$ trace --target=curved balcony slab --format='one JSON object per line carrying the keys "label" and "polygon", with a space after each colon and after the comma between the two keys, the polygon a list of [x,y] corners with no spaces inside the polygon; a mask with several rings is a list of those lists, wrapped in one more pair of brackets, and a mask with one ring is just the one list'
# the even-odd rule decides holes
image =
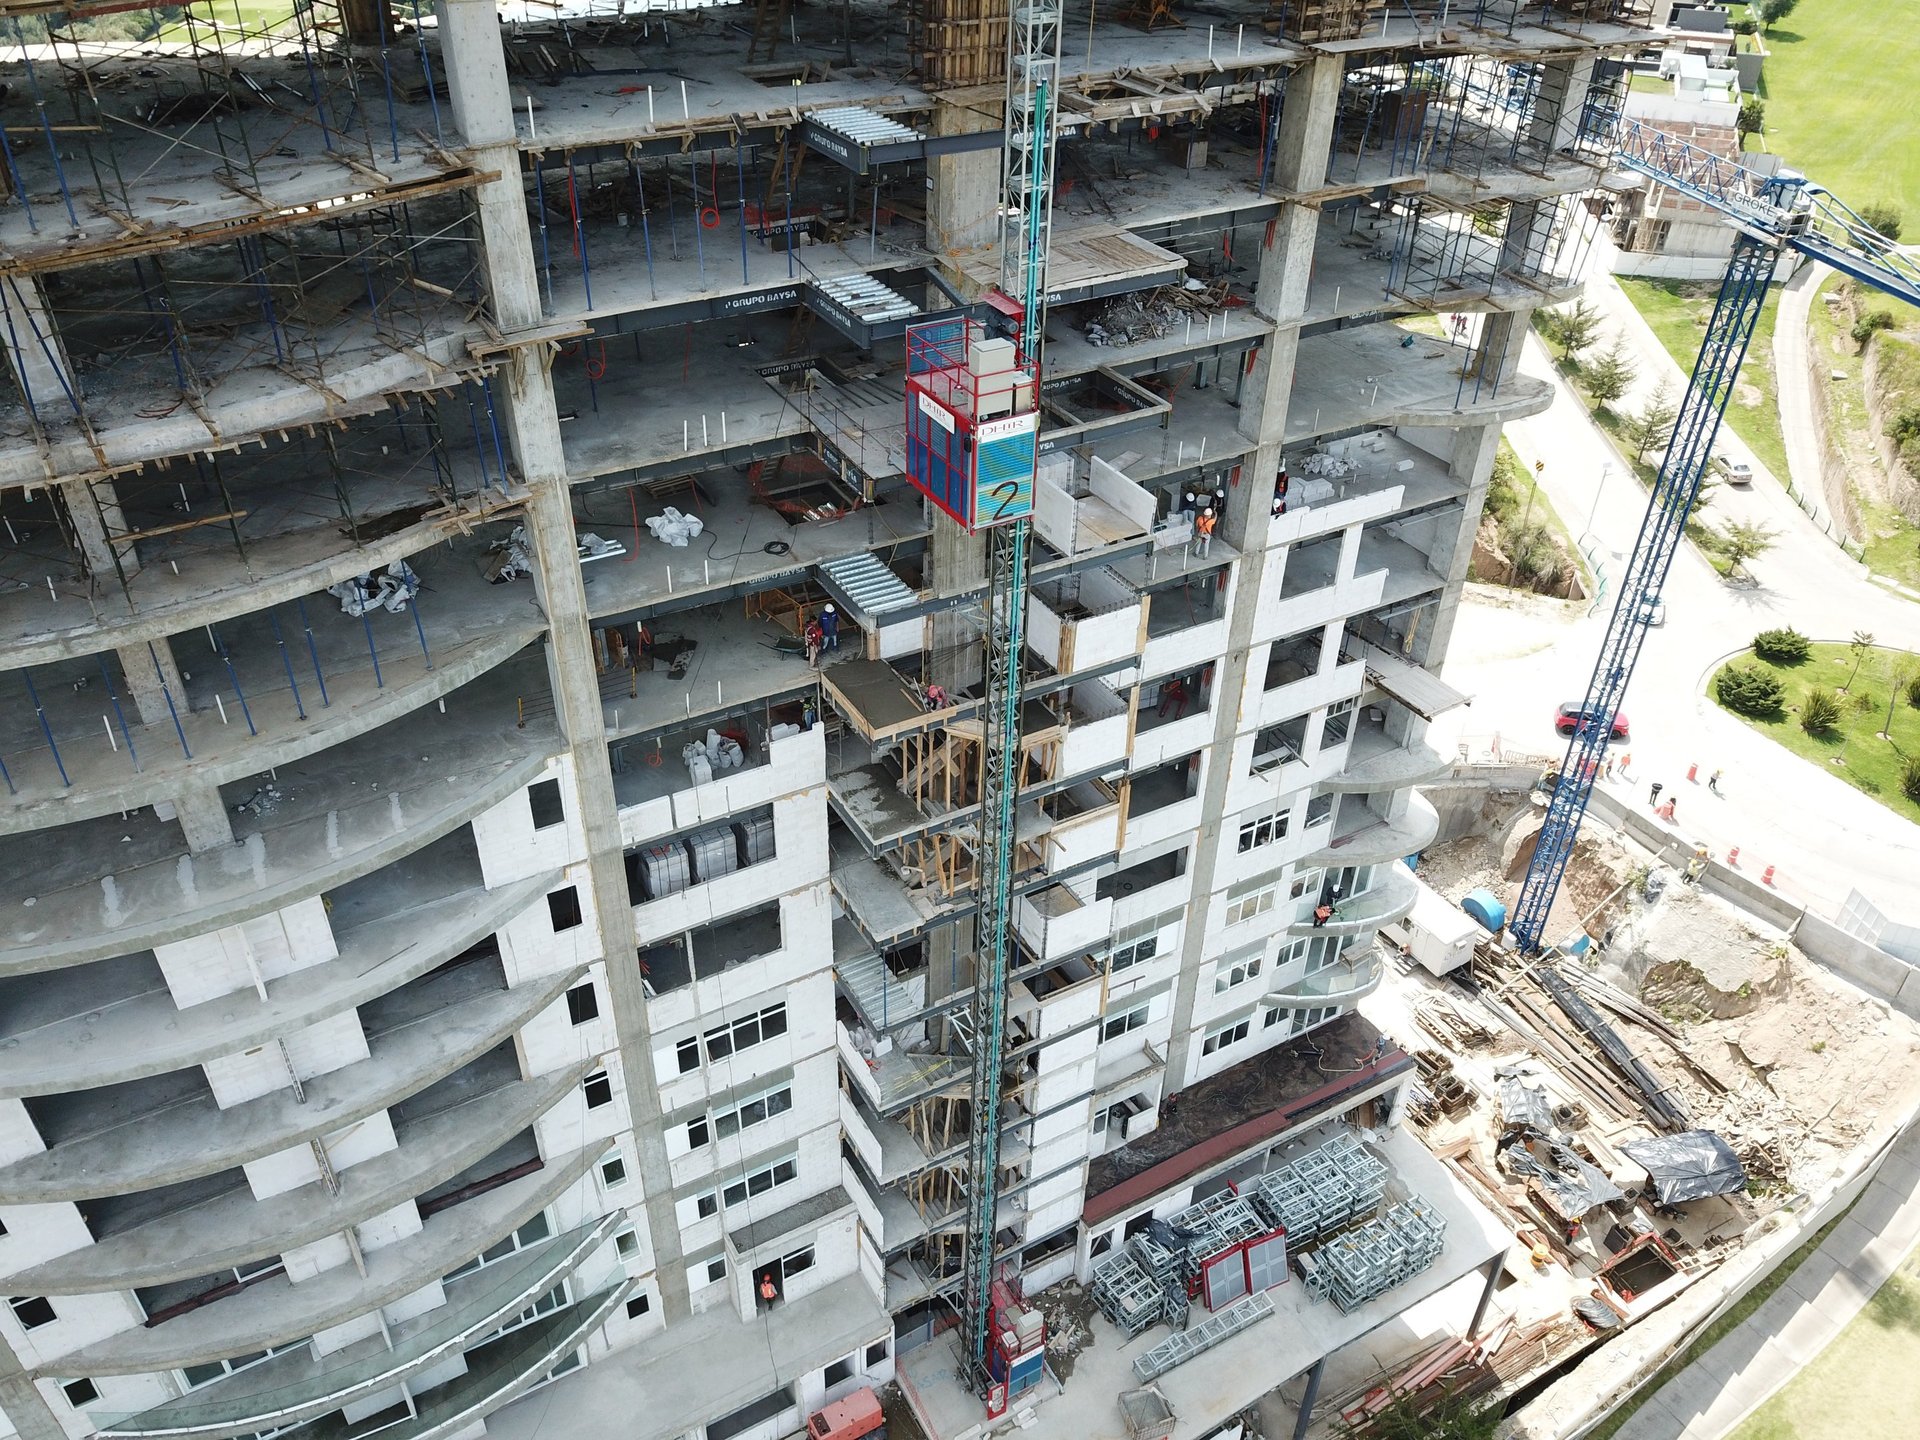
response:
{"label": "curved balcony slab", "polygon": [[464,564],[485,542],[467,538],[480,515],[470,499],[460,508],[437,510],[433,516],[357,545],[335,525],[319,526],[262,539],[248,538],[246,560],[233,559],[230,570],[209,577],[221,562],[202,559],[186,574],[155,564],[138,571],[136,604],[65,594],[51,606],[46,595],[20,591],[20,598],[0,597],[0,656],[8,669],[87,657],[108,647],[126,648],[233,618],[237,603],[250,613],[317,594],[333,584],[417,555],[445,542]]}
{"label": "curved balcony slab", "polygon": [[365,1275],[348,1262],[296,1284],[281,1274],[151,1328],[137,1326],[47,1361],[33,1371],[35,1377],[136,1374],[208,1363],[310,1336],[391,1303],[446,1275],[550,1204],[583,1176],[613,1142],[607,1139],[549,1161],[542,1169],[431,1216],[417,1234],[365,1254]]}
{"label": "curved balcony slab", "polygon": [[1337,905],[1335,914],[1325,925],[1315,926],[1310,917],[1290,924],[1284,932],[1291,937],[1326,935],[1346,936],[1370,933],[1409,915],[1417,900],[1420,889],[1411,872],[1396,862],[1381,867],[1372,886],[1360,895],[1344,899]]}
{"label": "curved balcony slab", "polygon": [[[32,854],[49,850],[47,836],[23,837],[0,845],[0,872],[41,876],[34,894],[8,896],[0,923],[0,975],[28,974],[127,954],[234,925],[354,879],[426,846],[498,804],[540,774],[559,744],[552,729],[502,727],[476,716],[470,734],[436,737],[430,756],[420,754],[421,735],[396,735],[372,754],[355,754],[350,767],[328,756],[280,772],[281,787],[289,797],[268,826],[237,818],[235,845],[196,854],[188,851],[174,826],[146,818],[93,822],[90,833],[58,836],[66,863],[54,870],[30,868]],[[368,799],[364,781],[379,776],[378,790]]]}
{"label": "curved balcony slab", "polygon": [[1343,818],[1326,846],[1303,857],[1303,863],[1314,866],[1350,866],[1401,860],[1420,851],[1433,842],[1438,832],[1438,812],[1415,792],[1410,799],[1408,808],[1397,821],[1382,820],[1355,805],[1356,820]]}
{"label": "curved balcony slab", "polygon": [[120,1421],[102,1424],[98,1434],[117,1440],[147,1440],[193,1436],[211,1440],[303,1423],[399,1382],[490,1333],[576,1270],[593,1250],[625,1223],[626,1211],[620,1210],[446,1284],[444,1304],[391,1330],[391,1342],[379,1335],[318,1359],[309,1348],[287,1352]]}
{"label": "curved balcony slab", "polygon": [[370,314],[355,328],[350,318],[331,325],[324,388],[293,381],[277,367],[256,358],[205,382],[194,405],[179,405],[165,417],[143,417],[136,407],[151,404],[153,392],[103,394],[104,367],[88,387],[88,425],[64,425],[44,437],[0,446],[0,487],[45,485],[60,478],[134,469],[164,458],[194,454],[233,443],[230,437],[323,424],[341,417],[381,410],[393,394],[442,388],[450,372],[472,371],[471,346],[488,344],[486,329],[454,318],[450,307],[440,307],[428,332],[398,348],[379,337]]}
{"label": "curved balcony slab", "polygon": [[[536,1319],[470,1355],[467,1372],[417,1397],[417,1414],[380,1431],[392,1440],[444,1440],[463,1431],[541,1382],[564,1356],[579,1346],[632,1292],[639,1280],[622,1278],[588,1298]],[[306,1431],[303,1440],[351,1440],[360,1432],[341,1417]]]}
{"label": "curved balcony slab", "polygon": [[0,1098],[60,1093],[135,1080],[237,1052],[352,1008],[426,973],[474,944],[539,900],[558,880],[560,872],[550,872],[489,891],[473,887],[386,917],[343,935],[336,958],[274,980],[264,1001],[254,991],[238,991],[181,1010],[165,992],[156,992],[0,1041]]}
{"label": "curved balcony slab", "polygon": [[1385,958],[1375,949],[1370,949],[1364,957],[1355,963],[1339,962],[1261,997],[1264,1005],[1295,1009],[1337,1004],[1350,1005],[1376,990],[1385,978]]}
{"label": "curved balcony slab", "polygon": [[0,1204],[32,1204],[90,1199],[180,1183],[285,1150],[358,1121],[432,1085],[506,1040],[587,973],[584,965],[532,983],[471,997],[369,1040],[369,1058],[304,1081],[302,1099],[288,1087],[223,1110],[210,1096],[30,1155],[0,1170]]}
{"label": "curved balcony slab", "polygon": [[338,1172],[336,1192],[320,1180],[261,1200],[245,1184],[209,1200],[135,1227],[5,1278],[12,1294],[82,1294],[168,1283],[249,1264],[336,1233],[408,1202],[480,1162],[567,1096],[598,1061],[590,1059],[555,1073],[513,1083],[409,1125],[396,1147]]}
{"label": "curved balcony slab", "polygon": [[50,752],[38,756],[42,763],[12,765],[16,790],[0,808],[0,835],[39,830],[169,801],[183,781],[219,785],[249,777],[327,749],[412,712],[508,662],[542,634],[542,624],[486,623],[477,637],[438,650],[430,669],[423,656],[390,657],[380,672],[385,684],[377,684],[372,670],[350,673],[329,687],[332,705],[301,716],[291,691],[271,691],[249,699],[249,726],[225,723],[217,713],[198,712],[180,716],[193,757],[148,744],[141,770],[132,770],[127,755],[102,744],[61,750],[69,784],[63,784]]}
{"label": "curved balcony slab", "polygon": [[1321,782],[1319,788],[1327,793],[1380,793],[1428,783],[1447,773],[1450,763],[1424,743],[1402,744],[1389,740],[1376,730],[1368,728],[1356,733],[1351,743],[1346,764],[1340,771]]}

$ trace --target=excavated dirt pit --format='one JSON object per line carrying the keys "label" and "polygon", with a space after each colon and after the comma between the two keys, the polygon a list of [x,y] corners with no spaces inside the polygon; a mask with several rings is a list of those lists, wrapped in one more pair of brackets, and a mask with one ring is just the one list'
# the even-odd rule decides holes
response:
{"label": "excavated dirt pit", "polygon": [[1599,970],[1683,1030],[1688,1053],[1727,1089],[1722,1094],[1647,1045],[1646,1058],[1679,1083],[1697,1125],[1721,1133],[1746,1162],[1756,1184],[1785,1183],[1804,1189],[1818,1183],[1890,1105],[1904,1114],[1920,1090],[1920,1027],[1827,973],[1793,946],[1784,935],[1713,896],[1676,884],[1645,912],[1639,944],[1609,956]]}
{"label": "excavated dirt pit", "polygon": [[[1610,831],[1590,826],[1579,840],[1549,920],[1548,937],[1568,938],[1584,924],[1593,936],[1614,935],[1592,968],[1679,1028],[1686,1053],[1710,1080],[1689,1068],[1666,1042],[1636,1024],[1615,1018],[1616,1027],[1638,1055],[1678,1088],[1697,1127],[1719,1131],[1741,1155],[1757,1189],[1809,1189],[1837,1170],[1840,1159],[1890,1106],[1904,1114],[1920,1094],[1920,1027],[1832,976],[1793,947],[1787,936],[1717,897],[1696,890]],[[1456,901],[1477,886],[1492,890],[1511,907],[1517,897],[1540,811],[1533,805],[1490,817],[1485,831],[1428,848],[1419,871],[1436,890]],[[1649,902],[1645,882],[1651,868],[1665,887]]]}

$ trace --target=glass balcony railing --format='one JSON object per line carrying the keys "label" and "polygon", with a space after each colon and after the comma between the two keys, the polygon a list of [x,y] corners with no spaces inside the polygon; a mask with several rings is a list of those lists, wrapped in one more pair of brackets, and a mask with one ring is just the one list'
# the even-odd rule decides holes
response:
{"label": "glass balcony railing", "polygon": [[1290,1007],[1313,1006],[1348,1002],[1362,997],[1377,988],[1384,976],[1385,958],[1376,948],[1351,961],[1340,961],[1273,991],[1263,998],[1266,1003]]}
{"label": "glass balcony railing", "polygon": [[420,1329],[397,1331],[391,1350],[382,1342],[369,1354],[356,1354],[357,1346],[317,1360],[308,1346],[288,1352],[126,1418],[99,1426],[103,1437],[187,1436],[203,1432],[228,1433],[241,1426],[264,1430],[311,1418],[378,1390],[487,1334],[573,1271],[625,1218],[624,1210],[617,1212],[447,1283],[445,1304],[424,1315]]}

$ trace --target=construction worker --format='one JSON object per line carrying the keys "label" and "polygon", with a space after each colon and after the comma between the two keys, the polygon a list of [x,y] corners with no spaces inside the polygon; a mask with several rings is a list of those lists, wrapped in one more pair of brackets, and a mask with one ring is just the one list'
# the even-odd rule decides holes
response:
{"label": "construction worker", "polygon": [[1314,910],[1312,923],[1314,928],[1321,928],[1330,921],[1334,913],[1334,907],[1324,899]]}
{"label": "construction worker", "polygon": [[1173,678],[1161,686],[1158,713],[1159,717],[1166,717],[1171,708],[1175,721],[1182,717],[1187,701],[1187,693],[1185,683],[1180,678]]}
{"label": "construction worker", "polygon": [[761,1277],[758,1288],[759,1296],[763,1306],[770,1308],[778,1299],[778,1290],[771,1271],[766,1271]]}
{"label": "construction worker", "polygon": [[1674,823],[1677,804],[1675,797],[1670,796],[1665,802],[1656,808],[1656,816],[1669,824]]}
{"label": "construction worker", "polygon": [[836,608],[832,603],[826,603],[819,618],[823,634],[823,650],[837,650],[838,646],[837,636],[839,620]]}
{"label": "construction worker", "polygon": [[1719,783],[1724,772],[1720,769],[1715,769],[1711,774],[1708,784],[1709,791],[1719,797]]}
{"label": "construction worker", "polygon": [[939,683],[929,682],[926,686],[925,695],[926,705],[929,712],[937,711],[948,707],[949,701],[947,692]]}
{"label": "construction worker", "polygon": [[1203,510],[1195,521],[1192,553],[1195,558],[1204,558],[1208,555],[1211,541],[1216,525],[1215,511],[1209,506]]}
{"label": "construction worker", "polygon": [[809,619],[805,627],[803,637],[807,662],[811,668],[819,669],[821,651],[824,643],[824,631],[818,618]]}

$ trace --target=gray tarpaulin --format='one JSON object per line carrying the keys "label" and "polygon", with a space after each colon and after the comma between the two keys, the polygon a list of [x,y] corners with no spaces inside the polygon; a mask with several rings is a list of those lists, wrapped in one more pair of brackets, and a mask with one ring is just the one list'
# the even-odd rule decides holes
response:
{"label": "gray tarpaulin", "polygon": [[1530,1129],[1511,1131],[1496,1147],[1505,1166],[1513,1173],[1533,1179],[1549,1202],[1569,1220],[1578,1219],[1599,1206],[1625,1197],[1606,1175],[1560,1140]]}
{"label": "gray tarpaulin", "polygon": [[1743,1189],[1748,1179],[1739,1160],[1727,1143],[1713,1131],[1691,1130],[1671,1135],[1629,1142],[1620,1149],[1648,1172],[1658,1203],[1665,1205],[1683,1203]]}

